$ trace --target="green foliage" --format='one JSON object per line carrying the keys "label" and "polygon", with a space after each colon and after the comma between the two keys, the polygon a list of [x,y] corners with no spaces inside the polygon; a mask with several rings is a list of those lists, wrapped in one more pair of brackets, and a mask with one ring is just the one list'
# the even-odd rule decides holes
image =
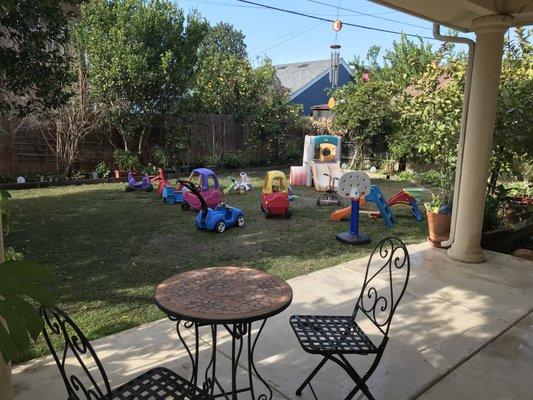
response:
{"label": "green foliage", "polygon": [[428,184],[439,187],[443,187],[442,177],[440,172],[435,170],[430,170],[419,174],[419,179],[422,183],[427,184]]}
{"label": "green foliage", "polygon": [[138,157],[134,154],[127,150],[117,149],[113,154],[115,162],[119,171],[134,171],[140,169],[140,163]]}
{"label": "green foliage", "polygon": [[110,169],[106,162],[102,161],[95,167],[95,172],[100,176],[104,178],[106,178],[108,177],[110,173]]}
{"label": "green foliage", "polygon": [[236,169],[241,167],[244,166],[243,160],[240,154],[238,153],[232,152],[228,152],[221,157],[221,162],[220,160],[221,166],[222,166],[227,169]]}
{"label": "green foliage", "polygon": [[[9,0],[0,2],[0,72],[2,86],[0,97],[0,115],[4,115],[16,113],[23,115],[37,109],[55,107],[64,103],[67,98],[65,83],[71,80],[68,69],[69,58],[65,48],[69,38],[68,27],[69,13],[66,11],[73,2],[69,1],[51,0],[47,1],[33,0]],[[16,51],[12,45],[13,40],[16,44]]]}
{"label": "green foliage", "polygon": [[533,46],[530,41],[530,33],[523,28],[516,28],[515,31],[517,40],[513,41],[506,40],[501,73],[498,103],[495,126],[489,183],[489,189],[492,193],[497,189],[499,176],[503,173],[515,178],[524,179],[522,170],[517,165],[518,161],[533,164]]}
{"label": "green foliage", "polygon": [[184,15],[182,10],[168,0],[117,0],[113,1],[95,0],[82,5],[82,20],[76,31],[79,42],[86,50],[89,66],[89,87],[96,100],[105,104],[108,110],[108,119],[119,131],[124,141],[125,149],[134,149],[140,154],[151,126],[177,107],[187,97],[193,81],[197,59],[197,49],[204,38],[208,25],[195,14]]}
{"label": "green foliage", "polygon": [[56,295],[49,288],[54,281],[53,275],[42,265],[29,261],[19,260],[17,261],[6,261],[0,264],[0,315],[6,324],[7,328],[0,324],[0,352],[5,361],[13,360],[30,347],[29,336],[35,341],[42,330],[43,322],[38,312],[26,298],[30,298],[36,302],[50,308],[55,307]]}
{"label": "green foliage", "polygon": [[189,141],[189,137],[186,129],[181,126],[167,126],[165,133],[165,147],[167,151],[169,165],[183,165],[187,163],[187,153],[190,145]]}
{"label": "green foliage", "polygon": [[394,94],[392,86],[387,82],[379,80],[372,80],[368,82],[356,81],[351,83],[335,91],[334,96],[337,101],[335,112],[334,127],[348,130],[350,139],[358,142],[362,148],[369,145],[371,138],[377,136],[386,137],[395,130],[395,121],[399,119],[392,100]]}
{"label": "green foliage", "polygon": [[417,174],[411,171],[400,171],[396,176],[397,179],[401,181],[408,182],[412,182],[417,180],[418,178]]}
{"label": "green foliage", "polygon": [[159,166],[165,168],[168,164],[168,158],[166,153],[164,149],[158,146],[157,146],[152,149],[152,161],[154,165]]}
{"label": "green foliage", "polygon": [[499,226],[503,219],[504,213],[504,205],[508,194],[508,190],[502,185],[498,185],[495,191],[487,193],[485,204],[484,212],[483,227],[483,231],[487,231],[495,229]]}
{"label": "green foliage", "polygon": [[205,37],[200,47],[200,59],[207,55],[218,54],[233,55],[242,58],[246,58],[247,56],[246,44],[244,42],[245,36],[240,30],[236,30],[231,23],[220,22],[216,25],[209,28]]}

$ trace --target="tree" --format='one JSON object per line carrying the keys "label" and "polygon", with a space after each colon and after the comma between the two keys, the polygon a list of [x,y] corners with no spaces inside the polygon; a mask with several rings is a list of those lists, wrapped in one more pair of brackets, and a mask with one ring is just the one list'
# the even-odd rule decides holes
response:
{"label": "tree", "polygon": [[[394,41],[391,49],[387,49],[383,57],[383,66],[380,70],[380,78],[395,84],[396,88],[400,91],[409,85],[424,73],[428,65],[438,57],[439,52],[434,52],[430,43],[425,42],[421,38],[417,41],[411,40],[404,34],[402,34],[399,41]],[[441,50],[449,49],[449,46]]]}
{"label": "tree", "polygon": [[6,115],[13,114],[25,115],[36,109],[55,107],[64,103],[69,95],[65,90],[65,83],[71,80],[68,69],[68,53],[65,48],[69,38],[69,18],[73,15],[69,11],[72,7],[73,2],[56,0],[43,1],[35,0],[7,0],[0,3],[0,114]]}
{"label": "tree", "polygon": [[360,78],[337,90],[334,94],[337,103],[334,109],[335,115],[333,123],[336,128],[348,130],[347,136],[355,143],[354,155],[356,154],[361,162],[364,155],[372,151],[371,144],[386,140],[394,131],[398,117],[393,101],[394,92],[392,85],[388,82],[377,79],[365,82]]}
{"label": "tree", "polygon": [[523,165],[532,165],[533,149],[533,47],[529,39],[531,33],[522,28],[515,28],[516,41],[507,40],[505,44],[505,50],[503,58],[493,144],[489,182],[489,190],[493,195],[497,188],[500,174],[504,173],[522,179]]}
{"label": "tree", "polygon": [[244,42],[245,36],[240,30],[236,30],[232,24],[221,22],[216,25],[209,28],[200,48],[200,57],[212,54],[223,54],[236,56],[242,58],[246,58],[247,56],[246,44]]}
{"label": "tree", "polygon": [[95,0],[82,6],[82,20],[77,30],[78,38],[87,52],[89,92],[108,109],[107,119],[122,135],[125,149],[134,149],[140,156],[151,127],[176,108],[178,104],[188,97],[194,78],[197,60],[197,50],[205,35],[208,25],[195,14],[190,14],[186,17],[180,9],[167,0]]}

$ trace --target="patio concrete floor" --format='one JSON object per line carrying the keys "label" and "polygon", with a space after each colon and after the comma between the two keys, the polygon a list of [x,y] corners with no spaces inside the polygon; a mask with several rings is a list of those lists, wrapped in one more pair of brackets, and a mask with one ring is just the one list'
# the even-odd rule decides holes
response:
{"label": "patio concrete floor", "polygon": [[[368,384],[377,399],[418,399],[429,400],[452,399],[530,399],[533,391],[533,262],[487,251],[487,262],[482,264],[462,264],[448,259],[444,251],[422,244],[409,246],[412,267],[409,285],[392,322],[389,343],[381,362]],[[359,259],[289,280],[294,292],[294,302],[285,312],[268,320],[256,350],[255,358],[258,369],[274,390],[274,399],[296,399],[295,390],[321,358],[302,351],[288,323],[289,316],[296,313],[350,314],[364,278],[366,259]],[[94,341],[93,345],[107,370],[113,387],[152,367],[163,365],[185,376],[190,374],[189,358],[178,342],[174,323],[164,319]],[[57,369],[51,357],[43,357],[15,367],[13,373],[15,399],[66,399],[66,394]],[[339,366],[327,364],[313,381],[314,394],[306,387],[301,399],[342,399],[354,386]],[[219,378],[229,374],[230,339],[220,333],[217,360]],[[201,366],[210,353],[210,341],[206,331],[201,346]],[[369,364],[365,357],[353,356],[357,370]],[[242,357],[239,377],[244,378],[246,365]],[[257,382],[256,387],[261,392],[262,386]],[[193,337],[190,332],[186,335],[190,341]]]}

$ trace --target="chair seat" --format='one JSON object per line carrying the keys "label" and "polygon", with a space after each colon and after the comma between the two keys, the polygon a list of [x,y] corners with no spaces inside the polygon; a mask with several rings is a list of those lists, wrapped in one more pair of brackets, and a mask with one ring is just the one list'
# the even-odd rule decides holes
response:
{"label": "chair seat", "polygon": [[128,382],[113,390],[110,397],[113,400],[169,400],[173,399],[188,400],[201,400],[210,398],[206,394],[202,392],[187,380],[170,370],[162,367],[156,367],[142,374]]}
{"label": "chair seat", "polygon": [[290,317],[290,323],[303,349],[307,352],[315,354],[370,354],[377,353],[377,348],[366,334],[361,329],[351,316],[325,316],[295,315]]}

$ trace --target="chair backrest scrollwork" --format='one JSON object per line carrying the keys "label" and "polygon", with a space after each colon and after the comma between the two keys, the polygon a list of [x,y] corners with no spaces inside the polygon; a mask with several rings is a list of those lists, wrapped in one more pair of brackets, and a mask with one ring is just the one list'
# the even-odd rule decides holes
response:
{"label": "chair backrest scrollwork", "polygon": [[410,272],[410,259],[406,246],[401,240],[394,237],[387,237],[379,242],[374,249],[368,262],[364,281],[360,295],[354,309],[353,316],[354,320],[360,311],[365,314],[385,337],[387,337],[394,313],[406,289]]}
{"label": "chair backrest scrollwork", "polygon": [[[59,369],[68,393],[69,400],[93,400],[110,398],[111,388],[104,369],[92,346],[76,324],[62,311],[58,308],[51,310],[41,306],[40,312],[44,321],[43,336]],[[73,371],[80,372],[76,376]]]}

